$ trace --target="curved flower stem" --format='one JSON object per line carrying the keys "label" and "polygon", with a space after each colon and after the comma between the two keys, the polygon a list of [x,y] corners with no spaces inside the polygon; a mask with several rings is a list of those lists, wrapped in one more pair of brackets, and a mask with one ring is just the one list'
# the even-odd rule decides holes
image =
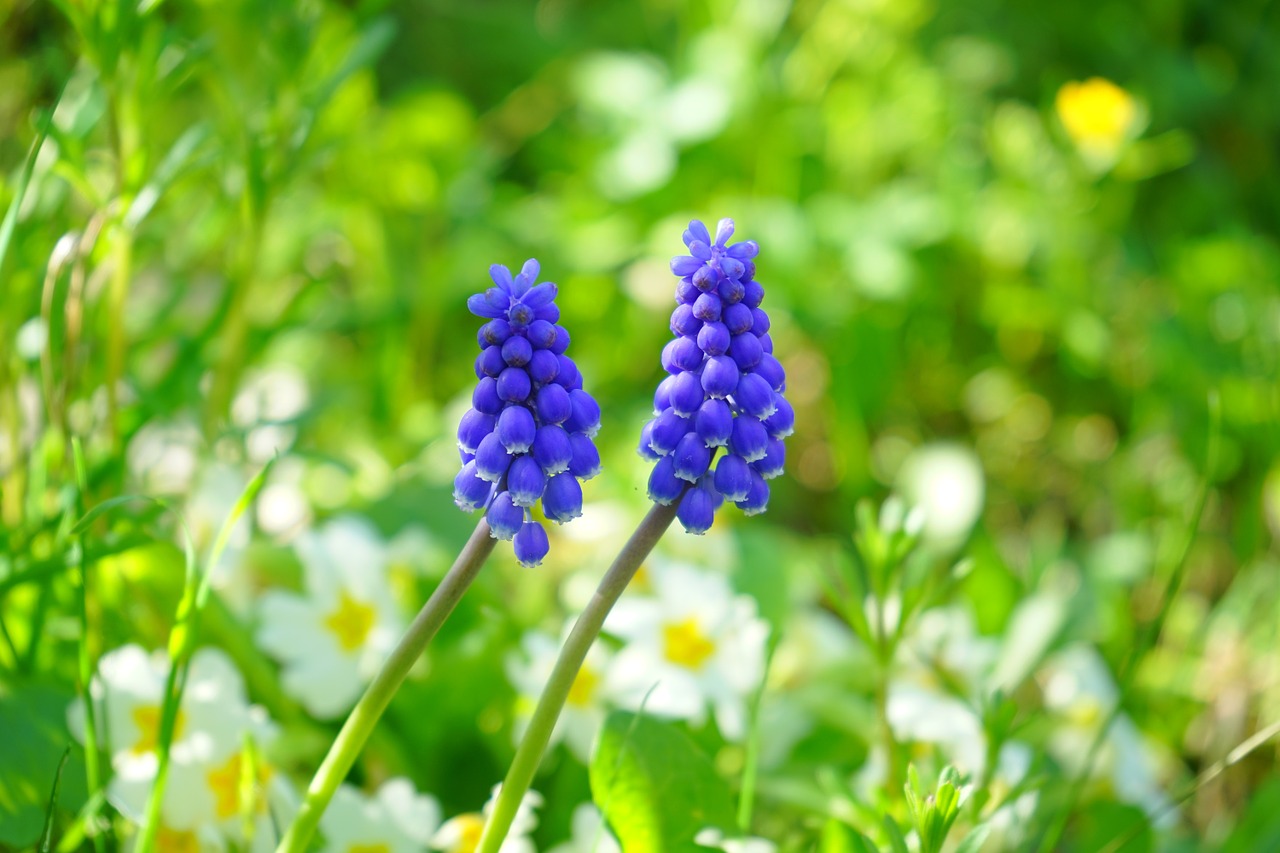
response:
{"label": "curved flower stem", "polygon": [[302,853],[307,847],[331,798],[350,770],[385,710],[412,667],[459,601],[496,545],[486,521],[482,518],[446,576],[419,612],[402,638],[350,714],[311,783],[298,813],[277,848],[277,853]]}
{"label": "curved flower stem", "polygon": [[591,646],[599,634],[607,616],[645,559],[676,517],[678,499],[668,506],[654,505],[618,555],[602,579],[593,597],[576,622],[562,649],[517,750],[484,831],[477,853],[497,853],[505,839],[525,794],[529,789],[575,679]]}

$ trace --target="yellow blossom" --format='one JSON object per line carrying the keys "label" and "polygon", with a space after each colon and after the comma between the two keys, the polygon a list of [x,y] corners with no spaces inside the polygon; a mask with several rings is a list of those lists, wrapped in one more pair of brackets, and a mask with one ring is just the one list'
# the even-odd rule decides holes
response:
{"label": "yellow blossom", "polygon": [[1056,109],[1063,126],[1076,144],[1086,156],[1110,160],[1114,158],[1120,147],[1134,130],[1138,117],[1138,107],[1133,97],[1127,91],[1108,80],[1095,77],[1082,82],[1069,82],[1063,85],[1056,96]]}

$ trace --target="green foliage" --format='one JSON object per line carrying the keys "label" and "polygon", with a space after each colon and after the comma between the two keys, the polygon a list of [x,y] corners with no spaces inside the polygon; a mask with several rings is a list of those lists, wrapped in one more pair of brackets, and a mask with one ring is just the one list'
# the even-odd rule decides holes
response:
{"label": "green foliage", "polygon": [[[294,787],[304,784],[337,724],[308,718],[256,641],[261,594],[305,585],[292,542],[299,531],[347,514],[370,520],[387,539],[415,526],[432,542],[394,583],[407,615],[428,595],[470,529],[447,494],[458,460],[451,434],[468,401],[476,323],[463,307],[491,264],[537,256],[554,281],[577,363],[604,407],[603,475],[587,486],[588,517],[556,535],[556,562],[533,574],[495,557],[406,686],[351,779],[368,790],[403,774],[452,814],[477,810],[509,759],[521,703],[507,677],[526,632],[558,633],[645,502],[635,439],[657,381],[673,282],[665,266],[689,217],[735,217],[740,235],[760,241],[759,271],[799,425],[766,515],[745,520],[729,511],[705,539],[668,536],[658,558],[725,574],[758,605],[779,643],[750,749],[707,725],[640,719],[628,735],[605,728],[647,831],[666,832],[677,786],[646,753],[697,744],[716,826],[776,840],[782,851],[910,849],[939,789],[902,796],[909,761],[926,780],[956,763],[974,786],[949,827],[962,850],[1107,849],[1263,850],[1276,846],[1275,744],[1237,748],[1274,721],[1280,515],[1280,280],[1277,14],[1262,0],[1218,4],[1097,2],[1089,12],[1025,1],[838,0],[492,4],[244,0],[186,3],[57,0],[0,7],[0,773],[0,845],[36,845],[67,731],[66,708],[106,654],[129,643],[188,656],[200,641],[226,651],[282,732],[261,758]],[[134,831],[109,805],[110,755],[90,737],[68,762],[52,817],[55,844],[113,851]],[[561,749],[545,770],[538,849],[562,842],[587,791],[586,769]],[[237,497],[276,453],[241,521],[243,543],[222,526]],[[302,401],[279,416],[280,386],[254,383],[283,374],[298,381]],[[974,465],[975,489],[959,467],[919,467],[939,447]],[[736,827],[728,804],[746,786],[751,827]],[[231,470],[227,501],[208,485]]]}
{"label": "green foliage", "polygon": [[693,838],[707,827],[729,832],[735,825],[735,810],[728,789],[708,759],[689,738],[672,725],[642,714],[614,711],[604,723],[590,764],[592,795],[625,850],[641,853],[663,851],[695,851],[701,849]]}
{"label": "green foliage", "polygon": [[820,853],[878,853],[872,842],[864,836],[832,818],[824,824],[819,846]]}
{"label": "green foliage", "polygon": [[77,755],[66,761],[68,745],[63,719],[71,694],[63,688],[40,684],[28,684],[10,688],[0,687],[0,729],[6,734],[0,740],[0,805],[0,843],[17,849],[34,848],[49,831],[48,824],[60,810],[76,811],[85,801],[83,763]]}

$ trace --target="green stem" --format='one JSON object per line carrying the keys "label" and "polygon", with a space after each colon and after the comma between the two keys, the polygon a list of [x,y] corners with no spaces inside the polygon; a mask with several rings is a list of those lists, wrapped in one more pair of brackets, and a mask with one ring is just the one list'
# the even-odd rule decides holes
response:
{"label": "green stem", "polygon": [[[874,696],[876,712],[885,748],[886,772],[886,790],[892,794],[900,789],[900,752],[888,714],[888,695],[897,641],[897,634],[891,639],[888,634],[885,621],[885,592],[881,590],[875,593],[877,675]],[[898,621],[900,626],[906,617],[901,615]]]}
{"label": "green stem", "polygon": [[623,548],[601,581],[593,597],[576,622],[562,649],[546,686],[531,717],[528,728],[519,745],[484,831],[477,853],[498,853],[536,772],[572,686],[590,648],[602,629],[605,619],[647,556],[674,520],[679,501],[668,506],[654,505]]}
{"label": "green stem", "polygon": [[770,638],[766,655],[764,671],[759,687],[752,699],[750,709],[750,725],[746,745],[746,752],[738,808],[738,827],[744,836],[750,835],[757,783],[761,742],[760,713],[772,663],[780,638],[775,628]]}
{"label": "green stem", "polygon": [[124,375],[126,356],[128,347],[125,328],[125,312],[130,282],[133,248],[133,236],[122,222],[116,233],[116,255],[108,295],[109,335],[107,361],[107,373],[108,428],[112,447],[118,449],[121,439],[121,432],[119,420],[119,387]]}
{"label": "green stem", "polygon": [[453,610],[493,550],[496,540],[491,537],[488,523],[482,519],[445,577],[418,614],[388,659],[351,712],[312,781],[299,811],[277,848],[277,853],[302,853],[318,827],[320,819],[331,798],[347,775],[391,700],[427,645]]}
{"label": "green stem", "polygon": [[164,688],[161,720],[159,730],[157,755],[158,761],[156,775],[147,802],[143,821],[135,848],[136,853],[149,853],[154,849],[161,822],[161,806],[166,788],[170,762],[171,745],[176,728],[179,700],[185,684],[187,670],[174,660],[170,665]]}
{"label": "green stem", "polygon": [[[85,709],[85,726],[84,739],[87,791],[92,795],[102,790],[101,757],[99,747],[97,714],[91,687],[94,668],[90,644],[91,636],[88,613],[89,575],[85,557],[83,535],[73,533],[74,562],[78,570],[77,602],[80,631],[77,653],[80,698]],[[88,488],[87,472],[81,442],[74,436],[71,440],[73,466],[77,487],[75,513],[83,516],[85,498]],[[91,836],[95,852],[105,853],[105,842],[101,832],[94,831]]]}

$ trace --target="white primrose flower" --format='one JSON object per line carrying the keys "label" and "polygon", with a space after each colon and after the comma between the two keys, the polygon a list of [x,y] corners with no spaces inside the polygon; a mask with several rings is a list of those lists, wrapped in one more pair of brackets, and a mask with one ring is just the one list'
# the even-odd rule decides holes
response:
{"label": "white primrose flower", "polygon": [[[155,773],[164,688],[170,664],[165,652],[149,653],[137,645],[128,645],[103,655],[90,685],[98,725],[105,730],[105,742],[115,774],[131,778],[144,777]],[[247,732],[263,737],[272,731],[261,710],[248,705],[242,678],[229,658],[216,648],[201,648],[193,654],[186,688],[178,711],[170,753],[173,763],[207,762],[223,758],[241,748],[243,735]],[[86,722],[84,703],[76,698],[68,710],[68,724],[73,734],[83,741]]]}
{"label": "white primrose flower", "polygon": [[[565,740],[573,754],[585,763],[589,759],[594,740],[607,711],[603,683],[611,655],[599,642],[591,647],[567,697],[565,705],[552,735],[552,744]],[[517,723],[513,734],[518,739],[522,736],[537,701],[543,691],[556,662],[561,644],[545,633],[530,632],[522,639],[522,653],[512,653],[505,664],[508,677],[517,692]]]}
{"label": "white primrose flower", "polygon": [[569,840],[552,848],[548,853],[621,853],[621,848],[617,841],[609,831],[599,810],[593,803],[587,802],[576,807],[571,818],[571,836]]}
{"label": "white primrose flower", "polygon": [[[212,827],[202,827],[195,829],[176,829],[161,822],[156,835],[154,849],[166,853],[221,853],[227,849],[226,840]],[[132,853],[137,847],[137,834],[124,840],[123,849]]]}
{"label": "white primrose flower", "polygon": [[[1045,707],[1059,715],[1061,723],[1049,738],[1049,748],[1054,757],[1073,773],[1080,772],[1099,729],[1119,701],[1119,690],[1104,659],[1092,646],[1074,645],[1057,653],[1047,661],[1041,672]],[[1177,823],[1177,810],[1159,784],[1157,756],[1128,716],[1120,713],[1112,723],[1093,764],[1094,777],[1108,780],[1119,800],[1141,807],[1157,827],[1168,828]]]}
{"label": "white primrose flower", "polygon": [[321,853],[418,853],[426,848],[440,826],[441,810],[437,801],[429,795],[419,794],[407,778],[398,777],[386,781],[374,795],[368,796],[349,784],[340,786],[321,819],[321,828],[325,838]]}
{"label": "white primrose flower", "polygon": [[199,466],[199,458],[203,448],[203,439],[194,417],[185,416],[171,421],[152,420],[136,432],[126,451],[126,459],[130,475],[138,485],[139,490],[148,494],[167,495],[183,494],[188,491]]}
{"label": "white primrose flower", "polygon": [[[473,853],[477,849],[483,834],[485,824],[492,811],[501,788],[499,784],[494,787],[490,798],[484,807],[482,813],[470,813],[459,815],[445,822],[430,841],[431,848],[446,853]],[[536,848],[529,837],[538,825],[535,810],[541,806],[543,801],[541,795],[531,790],[525,793],[506,837],[499,849],[500,853],[536,853]]]}
{"label": "white primrose flower", "polygon": [[[969,611],[961,607],[944,607],[923,612],[900,647],[888,693],[887,717],[895,738],[900,742],[934,747],[941,764],[951,764],[974,781],[987,775],[987,736],[977,709],[992,692],[991,678],[1001,651],[999,641],[978,634]],[[1032,751],[1025,743],[1010,741],[1003,744],[986,780],[999,806],[989,817],[1002,839],[1011,844],[1018,840],[1018,832],[1036,801],[1036,793],[1025,793],[1012,802],[1005,802],[1006,795],[1025,778],[1031,763]],[[883,749],[876,748],[857,780],[866,791],[883,783],[888,771]]]}
{"label": "white primrose flower", "polygon": [[[245,777],[250,772],[245,751],[237,751],[222,759],[208,762],[171,764],[161,812],[162,828],[157,850],[182,849],[194,839],[201,844],[191,850],[222,849],[227,846],[249,853],[271,853],[278,841],[276,827],[290,822],[297,809],[296,795],[282,775],[259,756],[254,758],[253,781],[246,800]],[[109,798],[130,821],[141,824],[154,781],[153,776],[113,779],[108,789]],[[169,847],[164,840],[165,832],[170,835]]]}
{"label": "white primrose flower", "polygon": [[758,617],[756,603],[750,596],[735,594],[725,577],[685,566],[674,565],[648,572],[652,595],[624,595],[607,619],[605,631],[625,641],[625,646],[615,656],[606,679],[607,692],[622,704],[660,715],[701,722],[710,704],[723,736],[733,741],[745,736],[747,699],[758,687],[763,676],[768,624]]}
{"label": "white primrose flower", "polygon": [[273,590],[262,596],[257,643],[283,664],[282,685],[288,694],[298,699],[309,712],[319,718],[333,718],[348,710],[377,671],[401,634],[403,622],[388,581],[389,551],[369,521],[346,516],[300,536],[295,545],[304,570],[305,594]]}
{"label": "white primrose flower", "polygon": [[305,411],[310,401],[306,379],[298,369],[290,365],[279,364],[249,373],[232,403],[231,416],[236,425],[246,430],[245,445],[248,458],[256,464],[264,464],[276,454],[285,452],[292,446],[298,429],[291,423]]}
{"label": "white primrose flower", "polygon": [[[245,814],[255,819],[252,850],[270,850],[271,826],[268,813],[285,818],[293,806],[287,784],[259,759],[256,768],[256,784],[250,786],[255,802],[243,803],[246,740],[258,746],[271,740],[277,733],[261,708],[248,704],[242,678],[226,654],[215,648],[203,648],[194,653],[171,744],[169,779],[161,809],[161,849],[188,850],[222,849],[224,842],[242,833]],[[90,688],[98,721],[114,771],[106,796],[122,815],[135,822],[141,822],[158,767],[157,747],[163,691],[170,663],[162,651],[150,654],[134,644],[104,654]],[[74,736],[83,743],[86,721],[85,706],[77,698],[68,709],[68,724]]]}

